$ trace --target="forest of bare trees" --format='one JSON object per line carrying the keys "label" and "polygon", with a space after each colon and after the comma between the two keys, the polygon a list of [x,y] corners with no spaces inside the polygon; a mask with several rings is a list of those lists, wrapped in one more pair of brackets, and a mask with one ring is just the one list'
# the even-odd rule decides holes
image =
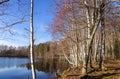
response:
{"label": "forest of bare trees", "polygon": [[[120,35],[120,22],[119,24],[120,18],[120,7],[119,2],[110,0],[67,0],[63,0],[61,1],[55,2],[56,12],[56,16],[53,23],[50,28],[51,28],[52,32],[54,35],[55,36],[61,37],[59,40],[61,45],[61,49],[64,54],[65,57],[69,63],[70,64],[74,67],[78,67],[78,66],[82,65],[82,74],[86,74],[88,69],[89,68],[93,68],[92,65],[93,63],[98,62],[99,67],[100,69],[104,69],[104,61],[108,59],[119,59],[120,55]],[[71,56],[66,55],[68,52],[70,55]]]}

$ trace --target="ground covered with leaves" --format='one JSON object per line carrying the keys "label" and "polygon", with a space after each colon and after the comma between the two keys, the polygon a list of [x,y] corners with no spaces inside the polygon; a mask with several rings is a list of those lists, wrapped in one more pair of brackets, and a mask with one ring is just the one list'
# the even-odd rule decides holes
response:
{"label": "ground covered with leaves", "polygon": [[103,70],[98,69],[98,66],[96,65],[94,65],[94,68],[89,70],[87,75],[83,76],[81,74],[81,67],[77,68],[70,69],[66,70],[62,73],[62,76],[57,78],[58,79],[120,79],[120,60],[108,60],[110,61],[106,61],[104,65],[105,69]]}

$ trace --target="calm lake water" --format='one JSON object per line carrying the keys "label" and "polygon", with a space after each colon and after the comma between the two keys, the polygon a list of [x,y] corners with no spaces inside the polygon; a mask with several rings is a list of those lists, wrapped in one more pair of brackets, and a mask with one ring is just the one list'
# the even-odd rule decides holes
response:
{"label": "calm lake water", "polygon": [[[30,64],[30,60],[27,58],[14,58],[0,57],[0,79],[32,79],[32,78],[31,74],[32,75],[30,66],[29,62]],[[61,60],[57,61],[59,60],[44,61],[46,60],[42,61],[44,60],[37,60],[37,62],[35,64],[36,71],[37,77],[37,79],[55,79],[55,75],[53,74],[58,70],[62,71],[61,72],[68,67],[68,64],[67,63],[63,63],[63,60],[61,63]]]}

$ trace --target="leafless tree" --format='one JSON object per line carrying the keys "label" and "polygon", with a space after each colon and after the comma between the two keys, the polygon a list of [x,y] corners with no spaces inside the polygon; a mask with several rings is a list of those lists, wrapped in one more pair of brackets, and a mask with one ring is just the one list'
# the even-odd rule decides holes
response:
{"label": "leafless tree", "polygon": [[30,56],[31,64],[32,74],[32,78],[35,79],[36,79],[36,74],[34,64],[34,31],[33,20],[34,14],[33,16],[34,8],[34,0],[31,0],[31,6],[30,10],[31,8],[30,17]]}

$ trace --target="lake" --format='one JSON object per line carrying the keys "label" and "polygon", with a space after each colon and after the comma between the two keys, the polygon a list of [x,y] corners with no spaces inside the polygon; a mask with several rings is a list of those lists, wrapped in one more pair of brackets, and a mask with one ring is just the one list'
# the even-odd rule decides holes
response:
{"label": "lake", "polygon": [[[12,58],[4,57],[0,57],[0,79],[32,79],[32,78],[31,74],[32,76],[30,64],[30,59],[26,58]],[[59,60],[53,59],[55,60],[48,60],[50,61],[46,60],[43,60],[37,59],[35,65],[37,77],[37,79],[55,79],[55,75],[54,73],[58,70],[62,71],[61,72],[68,67],[68,65],[65,61]]]}

